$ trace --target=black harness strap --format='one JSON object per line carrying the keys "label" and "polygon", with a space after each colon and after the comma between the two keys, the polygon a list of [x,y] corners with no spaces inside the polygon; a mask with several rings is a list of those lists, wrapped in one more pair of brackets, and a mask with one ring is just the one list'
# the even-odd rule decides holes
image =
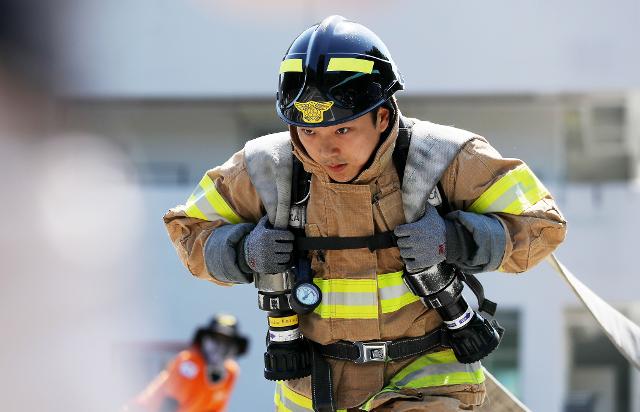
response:
{"label": "black harness strap", "polygon": [[488,314],[494,316],[497,308],[497,304],[489,299],[485,298],[483,286],[480,282],[474,275],[465,273],[461,275],[462,279],[469,287],[475,295],[478,301],[479,306],[479,310]]}
{"label": "black harness strap", "polygon": [[[385,361],[393,361],[402,359],[430,351],[437,348],[448,346],[447,335],[441,327],[423,336],[401,339],[385,342],[371,342],[374,346],[378,343],[386,345],[386,357]],[[356,362],[363,358],[362,347],[366,347],[367,342],[357,342],[340,341],[327,345],[316,345],[320,353],[325,356],[331,358]]]}
{"label": "black harness strap", "polygon": [[311,173],[307,172],[304,168],[301,161],[295,156],[293,156],[292,181],[292,204],[299,204],[306,201],[306,197],[309,193],[310,185]]}
{"label": "black harness strap", "polygon": [[406,358],[434,350],[441,347],[448,347],[448,336],[441,327],[423,336],[383,342],[356,342],[340,341],[327,345],[322,345],[311,342],[313,363],[312,372],[312,404],[315,412],[336,412],[336,405],[333,393],[331,374],[331,368],[325,357],[343,360],[347,360],[358,363],[372,359],[383,362],[392,361]]}
{"label": "black harness strap", "polygon": [[397,239],[392,231],[386,231],[388,232],[378,233],[371,236],[353,237],[296,237],[294,244],[294,249],[306,251],[311,250],[337,250],[352,249],[367,248],[371,251],[389,248],[397,246]]}
{"label": "black harness strap", "polygon": [[337,408],[333,393],[333,384],[331,367],[319,350],[317,344],[310,342],[311,347],[312,363],[311,388],[312,392],[312,407],[315,412],[335,412]]}
{"label": "black harness strap", "polygon": [[403,181],[404,173],[410,145],[411,135],[411,127],[413,126],[413,122],[401,116],[399,130],[392,156],[393,162],[399,177],[401,188]]}

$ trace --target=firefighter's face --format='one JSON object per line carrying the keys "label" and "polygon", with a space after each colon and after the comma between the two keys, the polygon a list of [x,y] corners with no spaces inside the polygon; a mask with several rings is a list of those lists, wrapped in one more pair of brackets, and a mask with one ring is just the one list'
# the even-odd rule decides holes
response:
{"label": "firefighter's face", "polygon": [[385,108],[379,108],[377,115],[376,124],[373,123],[371,115],[368,113],[351,121],[332,126],[308,128],[304,127],[297,127],[297,131],[300,141],[311,158],[322,166],[333,181],[340,182],[347,182],[355,178],[363,169],[379,142],[381,134],[388,126],[390,111]]}
{"label": "firefighter's face", "polygon": [[221,364],[223,363],[225,359],[234,357],[236,352],[234,344],[229,339],[222,337],[205,336],[202,340],[201,346],[201,350],[208,364],[212,365]]}

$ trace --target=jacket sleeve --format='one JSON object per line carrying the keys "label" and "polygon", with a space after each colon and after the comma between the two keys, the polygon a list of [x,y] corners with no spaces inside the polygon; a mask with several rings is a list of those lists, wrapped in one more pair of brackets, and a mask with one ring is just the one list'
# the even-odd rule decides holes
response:
{"label": "jacket sleeve", "polygon": [[447,169],[441,180],[443,190],[457,216],[468,216],[464,219],[467,227],[474,222],[473,216],[479,214],[491,217],[500,222],[505,237],[504,250],[497,270],[507,272],[518,273],[528,270],[547,256],[564,240],[566,233],[566,222],[550,193],[522,160],[510,158],[503,158],[484,138],[475,138],[468,142]]}
{"label": "jacket sleeve", "polygon": [[231,285],[213,278],[206,266],[204,254],[204,245],[211,233],[222,225],[235,224],[246,222],[255,223],[265,213],[262,204],[246,170],[244,152],[240,151],[235,154],[226,162],[222,165],[207,171],[196,188],[186,202],[171,209],[164,215],[163,219],[170,238],[181,260],[188,270],[196,277],[208,280],[221,285]]}

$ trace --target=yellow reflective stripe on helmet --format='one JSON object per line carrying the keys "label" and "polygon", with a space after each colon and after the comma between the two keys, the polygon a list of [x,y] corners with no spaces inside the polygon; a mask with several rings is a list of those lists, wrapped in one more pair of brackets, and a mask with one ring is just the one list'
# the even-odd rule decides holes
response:
{"label": "yellow reflective stripe on helmet", "polygon": [[519,215],[527,209],[549,194],[548,190],[544,186],[527,166],[523,164],[510,171],[493,184],[477,199],[473,203],[468,209],[468,211],[483,214],[495,212],[499,212]]}
{"label": "yellow reflective stripe on helmet", "polygon": [[377,276],[380,298],[381,312],[384,314],[391,313],[396,311],[407,305],[420,300],[420,298],[411,292],[406,286],[402,278],[403,271],[390,273]]}
{"label": "yellow reflective stripe on helmet", "polygon": [[196,188],[187,201],[183,209],[188,216],[210,221],[221,219],[233,224],[241,222],[242,220],[227,203],[217,190],[214,183],[210,177],[205,174]]}
{"label": "yellow reflective stripe on helmet", "polygon": [[286,59],[281,62],[280,69],[279,73],[290,72],[301,72],[303,71],[302,64],[302,59]]}
{"label": "yellow reflective stripe on helmet", "polygon": [[354,58],[342,58],[332,57],[329,62],[327,69],[327,71],[344,71],[359,72],[368,74],[372,73],[374,62],[370,60]]}

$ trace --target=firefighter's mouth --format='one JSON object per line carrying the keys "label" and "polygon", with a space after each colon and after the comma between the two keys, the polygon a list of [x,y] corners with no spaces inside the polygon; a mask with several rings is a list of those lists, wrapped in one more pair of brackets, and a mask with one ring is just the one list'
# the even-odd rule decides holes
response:
{"label": "firefighter's mouth", "polygon": [[346,163],[341,163],[343,164],[327,165],[326,164],[327,169],[333,172],[339,172],[343,170],[347,165]]}

